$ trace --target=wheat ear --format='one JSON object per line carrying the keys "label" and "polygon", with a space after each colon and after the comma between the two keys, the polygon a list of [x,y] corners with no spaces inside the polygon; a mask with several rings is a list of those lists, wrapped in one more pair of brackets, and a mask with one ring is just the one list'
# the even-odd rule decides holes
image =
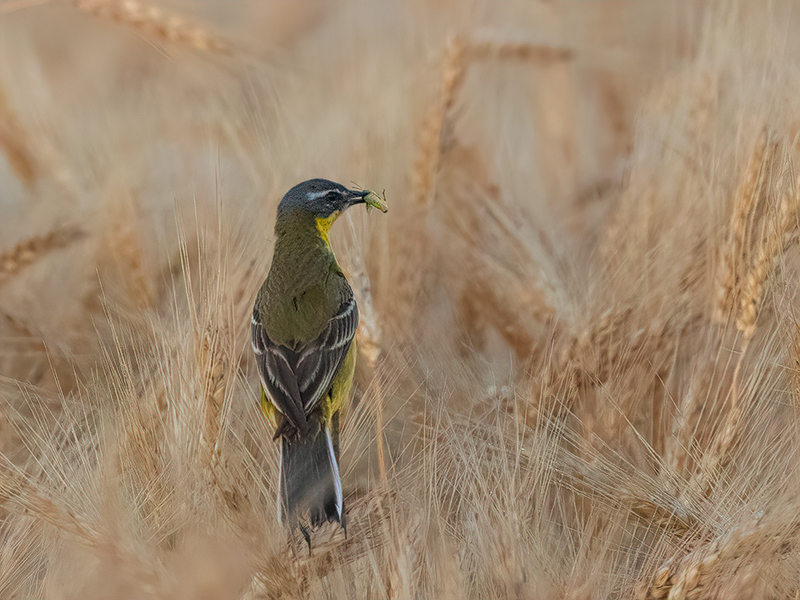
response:
{"label": "wheat ear", "polygon": [[767,133],[763,132],[757,141],[745,170],[738,185],[726,243],[721,247],[718,275],[718,287],[713,316],[716,322],[725,323],[731,311],[738,282],[738,272],[741,259],[745,251],[745,245],[749,226],[765,175],[767,159]]}
{"label": "wheat ear", "polygon": [[756,328],[756,321],[763,298],[765,286],[772,274],[779,257],[796,238],[795,234],[797,226],[798,191],[800,187],[800,178],[792,189],[788,190],[783,196],[776,221],[766,234],[758,248],[755,259],[745,277],[739,312],[736,323],[737,329],[742,332],[745,340],[749,340],[753,335]]}
{"label": "wheat ear", "polygon": [[197,351],[197,362],[199,369],[202,390],[204,417],[204,436],[211,458],[215,460],[219,453],[218,441],[220,428],[220,421],[226,390],[226,374],[228,361],[221,346],[221,336],[225,333],[217,329],[207,328],[200,338]]}
{"label": "wheat ear", "polygon": [[575,53],[570,49],[542,44],[528,43],[482,41],[471,43],[468,47],[468,56],[472,59],[484,59],[515,60],[538,63],[549,63],[566,61],[572,59]]}
{"label": "wheat ear", "polygon": [[418,206],[428,206],[435,194],[435,181],[439,166],[445,132],[459,91],[462,87],[466,71],[465,44],[460,37],[454,36],[447,43],[444,52],[439,100],[426,119],[421,132],[418,157],[414,166],[413,177],[414,197]]}
{"label": "wheat ear", "polygon": [[766,522],[765,515],[761,514],[751,522],[737,527],[698,548],[682,558],[673,558],[658,569],[653,578],[639,589],[638,597],[642,600],[685,600],[721,597],[720,582],[722,572],[732,572],[736,577],[735,582],[725,581],[726,588],[738,590],[737,597],[750,597],[743,588],[752,583],[759,574],[758,564],[753,564],[753,558],[759,555],[781,557],[793,551],[796,546],[794,540],[800,527],[794,517],[787,521]]}
{"label": "wheat ear", "polygon": [[24,269],[34,263],[45,255],[54,251],[65,247],[77,240],[83,234],[78,228],[62,228],[53,230],[45,234],[34,236],[24,239],[8,250],[0,252],[0,285],[11,277],[18,274]]}
{"label": "wheat ear", "polygon": [[32,189],[39,175],[36,161],[29,145],[30,139],[9,106],[1,89],[0,90],[0,148],[4,153],[11,168],[18,178],[28,189]]}
{"label": "wheat ear", "polygon": [[230,44],[198,25],[180,16],[166,12],[156,6],[135,0],[74,0],[73,4],[78,9],[103,19],[107,19],[119,24],[127,26],[153,36],[166,42],[179,43],[197,50],[222,54],[229,54],[232,50]]}

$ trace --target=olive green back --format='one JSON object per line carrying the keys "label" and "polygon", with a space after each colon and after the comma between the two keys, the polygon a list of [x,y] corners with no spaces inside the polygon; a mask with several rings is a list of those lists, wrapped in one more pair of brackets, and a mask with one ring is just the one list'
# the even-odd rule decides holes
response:
{"label": "olive green back", "polygon": [[256,309],[266,332],[272,341],[290,348],[297,348],[316,339],[329,320],[334,316],[343,302],[352,296],[352,291],[341,270],[326,240],[321,237],[313,215],[303,212],[283,216],[276,225],[276,240],[271,268],[256,300]]}

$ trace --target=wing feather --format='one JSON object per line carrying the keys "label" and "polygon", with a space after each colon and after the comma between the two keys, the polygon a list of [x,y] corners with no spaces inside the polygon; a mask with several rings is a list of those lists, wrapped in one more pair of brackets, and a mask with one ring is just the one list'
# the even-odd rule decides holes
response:
{"label": "wing feather", "polygon": [[254,310],[252,321],[252,346],[256,357],[261,380],[275,407],[299,430],[305,429],[307,418],[327,392],[336,373],[345,357],[354,338],[358,324],[358,309],[354,298],[350,296],[342,304],[339,309],[316,339],[296,351],[271,341]]}
{"label": "wing feather", "polygon": [[311,343],[304,349],[298,362],[298,367],[296,371],[298,384],[304,401],[304,409],[307,415],[313,410],[328,390],[334,377],[346,355],[355,336],[358,324],[358,309],[353,297],[344,302],[315,342]]}
{"label": "wing feather", "polygon": [[306,421],[302,398],[293,369],[294,357],[291,350],[283,346],[276,344],[269,338],[254,311],[251,328],[252,334],[252,344],[256,358],[260,379],[274,406],[280,412],[298,429],[305,429]]}

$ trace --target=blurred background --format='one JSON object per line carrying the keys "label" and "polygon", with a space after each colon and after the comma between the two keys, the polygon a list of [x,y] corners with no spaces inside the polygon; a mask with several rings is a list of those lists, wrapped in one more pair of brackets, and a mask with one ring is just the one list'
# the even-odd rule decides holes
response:
{"label": "blurred background", "polygon": [[[301,1],[0,0],[0,598],[125,598],[628,598],[795,597],[798,560],[797,303],[797,7],[794,2],[476,1],[321,2]],[[355,290],[361,314],[356,390],[343,427],[343,476],[351,529],[307,556],[292,552],[274,518],[277,453],[257,406],[258,384],[248,339],[251,304],[270,264],[275,208],[286,189],[313,176],[386,192],[389,214],[350,211],[332,230],[332,245]]]}
{"label": "blurred background", "polygon": [[[239,268],[270,253],[274,203],[296,182],[314,175],[385,190],[395,206],[390,217],[370,222],[371,249],[367,261],[386,261],[388,238],[416,240],[425,219],[443,235],[456,228],[493,261],[503,263],[511,280],[551,277],[518,253],[552,249],[563,254],[588,247],[619,191],[634,141],[634,122],[648,98],[665,110],[694,100],[666,97],[679,68],[696,53],[703,17],[695,3],[604,2],[588,6],[570,3],[505,3],[502,7],[478,2],[345,4],[334,7],[318,2],[225,3],[37,2],[22,0],[2,3],[0,70],[2,90],[2,213],[0,237],[8,248],[27,238],[64,228],[81,236],[43,263],[30,265],[24,278],[3,285],[4,306],[77,359],[92,354],[91,322],[102,310],[101,292],[127,309],[164,301],[164,270],[178,263],[178,230],[188,228],[190,237],[213,228],[221,211],[243,237],[231,251]],[[524,249],[475,228],[482,209],[463,209],[473,198],[496,206]],[[468,256],[456,257],[456,287],[462,286]],[[712,94],[701,79],[696,93]],[[352,217],[363,240],[361,215]],[[131,259],[138,274],[128,282]],[[385,278],[373,285],[393,287]]]}

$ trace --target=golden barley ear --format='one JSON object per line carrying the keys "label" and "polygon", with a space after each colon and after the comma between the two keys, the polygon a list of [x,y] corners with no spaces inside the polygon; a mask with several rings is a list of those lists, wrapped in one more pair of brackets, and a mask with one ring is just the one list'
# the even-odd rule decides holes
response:
{"label": "golden barley ear", "polygon": [[53,230],[45,234],[32,236],[21,241],[11,248],[0,252],[0,285],[52,252],[69,246],[83,236],[82,230],[76,227],[67,227]]}
{"label": "golden barley ear", "polygon": [[674,556],[658,569],[651,579],[640,586],[637,596],[640,600],[658,600],[666,598],[677,600],[690,600],[694,598],[739,597],[760,597],[757,592],[761,569],[772,560],[781,560],[797,548],[796,537],[800,526],[796,517],[777,514],[763,513],[751,521],[735,527],[715,539],[706,542],[687,554]]}
{"label": "golden barley ear", "polygon": [[224,342],[222,338],[227,333],[219,328],[207,327],[199,337],[197,348],[197,360],[201,385],[204,411],[204,430],[203,434],[209,453],[215,460],[219,453],[218,446],[222,412],[227,385],[226,379],[229,379],[228,367],[230,360],[222,346]]}
{"label": "golden barley ear", "polygon": [[36,518],[73,537],[78,541],[90,546],[96,544],[98,540],[98,533],[83,519],[77,516],[70,510],[60,505],[48,494],[28,475],[16,466],[4,455],[0,453],[0,505],[10,512],[28,513]]}
{"label": "golden barley ear", "polygon": [[0,90],[0,148],[4,153],[10,167],[27,189],[32,190],[40,174],[36,159],[30,147],[30,136],[26,134],[16,115],[10,107],[1,88]]}
{"label": "golden barley ear", "polygon": [[717,275],[718,287],[713,316],[716,322],[723,324],[734,309],[742,275],[742,265],[748,253],[752,233],[758,214],[756,209],[763,197],[765,186],[768,182],[776,149],[776,143],[770,133],[766,130],[761,133],[753,149],[748,163],[740,179],[736,192],[726,242],[720,249]]}
{"label": "golden barley ear", "polygon": [[231,53],[233,49],[230,43],[213,34],[203,27],[183,17],[166,11],[153,4],[136,0],[73,0],[73,5],[78,9],[101,19],[106,19],[124,26],[130,27],[164,42],[175,43],[199,51],[227,55]]}
{"label": "golden barley ear", "polygon": [[465,77],[467,66],[465,41],[459,36],[452,36],[448,41],[443,51],[441,79],[441,87],[438,99],[426,118],[419,136],[418,154],[414,166],[412,177],[416,207],[423,208],[430,205],[435,195],[435,184],[442,148],[445,142],[449,120]]}
{"label": "golden barley ear", "polygon": [[486,41],[476,41],[468,45],[468,55],[470,59],[477,60],[493,59],[503,61],[518,61],[542,64],[550,64],[556,62],[568,61],[574,58],[574,53],[572,49],[543,44],[520,42]]}
{"label": "golden barley ear", "polygon": [[766,286],[781,256],[791,245],[797,241],[798,213],[800,209],[800,177],[795,183],[786,186],[780,193],[781,197],[779,206],[766,232],[758,245],[754,258],[744,278],[743,288],[740,301],[740,307],[736,322],[737,329],[741,331],[746,341],[753,337],[756,327],[756,320],[762,304]]}
{"label": "golden barley ear", "polygon": [[145,241],[146,229],[141,218],[140,199],[136,193],[128,190],[117,190],[112,188],[111,194],[114,201],[108,205],[108,222],[104,228],[97,259],[99,271],[108,295],[121,305],[128,305],[139,310],[153,308],[158,298],[158,293],[146,249]]}

